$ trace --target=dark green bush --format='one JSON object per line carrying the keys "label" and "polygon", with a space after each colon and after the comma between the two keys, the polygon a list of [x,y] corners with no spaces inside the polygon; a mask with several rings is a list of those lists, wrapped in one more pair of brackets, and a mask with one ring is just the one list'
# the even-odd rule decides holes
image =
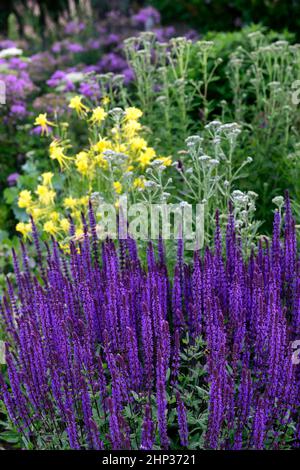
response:
{"label": "dark green bush", "polygon": [[235,0],[230,1],[226,0],[178,0],[175,2],[172,0],[152,0],[148,2],[161,11],[163,22],[167,23],[172,22],[185,22],[202,32],[206,32],[210,30],[222,31],[226,31],[241,27],[248,24],[255,23],[259,23],[276,30],[280,30],[287,29],[296,33],[299,38],[300,14],[300,4],[298,1],[282,0]]}

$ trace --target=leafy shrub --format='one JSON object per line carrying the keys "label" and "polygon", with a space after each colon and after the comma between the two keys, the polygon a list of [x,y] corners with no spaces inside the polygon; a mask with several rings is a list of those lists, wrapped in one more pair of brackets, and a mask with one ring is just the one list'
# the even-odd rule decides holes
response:
{"label": "leafy shrub", "polygon": [[285,28],[292,32],[299,33],[299,18],[300,8],[298,2],[291,2],[287,0],[280,1],[256,0],[235,0],[231,1],[225,0],[212,1],[192,0],[178,0],[175,4],[170,0],[150,0],[149,3],[153,5],[161,12],[163,22],[177,22],[179,17],[182,22],[188,23],[202,32],[213,31],[231,31],[253,23],[259,23],[275,30],[281,31]]}

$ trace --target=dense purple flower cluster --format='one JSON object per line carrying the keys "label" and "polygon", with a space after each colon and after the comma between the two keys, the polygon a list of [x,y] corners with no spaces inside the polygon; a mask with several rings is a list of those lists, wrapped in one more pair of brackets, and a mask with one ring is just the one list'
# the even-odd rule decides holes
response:
{"label": "dense purple flower cluster", "polygon": [[141,25],[146,29],[144,30],[149,30],[153,28],[153,26],[154,26],[160,23],[161,19],[160,14],[156,9],[150,6],[140,10],[137,14],[133,15],[132,20],[134,24]]}
{"label": "dense purple flower cluster", "polygon": [[[11,123],[32,115],[31,103],[33,94],[41,96],[45,93],[45,83],[50,89],[54,88],[58,91],[74,92],[79,93],[97,103],[101,94],[99,84],[95,77],[85,77],[81,74],[92,73],[110,73],[122,75],[126,86],[134,79],[133,71],[127,62],[123,49],[123,42],[125,38],[138,35],[143,31],[152,30],[156,35],[158,41],[163,42],[176,35],[176,29],[171,26],[167,27],[159,26],[160,20],[160,13],[152,7],[146,7],[131,17],[127,17],[118,12],[109,12],[105,19],[94,24],[92,29],[83,21],[71,21],[65,25],[62,38],[54,42],[47,50],[36,53],[35,45],[34,53],[30,55],[31,45],[25,41],[16,42],[7,40],[0,41],[0,52],[8,48],[21,48],[25,56],[0,58],[0,79],[6,83],[6,98],[8,109],[5,113],[4,123]],[[195,39],[195,31],[186,31],[186,36]],[[80,79],[74,80],[74,74],[82,75]],[[64,111],[64,106],[54,111]]]}
{"label": "dense purple flower cluster", "polygon": [[[299,366],[293,359],[292,342],[300,336],[300,262],[296,246],[295,225],[287,197],[284,227],[284,241],[280,239],[281,216],[276,211],[272,243],[261,243],[248,259],[244,259],[240,240],[230,213],[224,244],[217,218],[214,250],[206,248],[203,257],[196,251],[192,265],[184,263],[183,242],[179,243],[173,283],[169,277],[163,245],[160,240],[157,258],[151,242],[147,250],[147,269],[143,268],[138,256],[136,243],[131,239],[119,241],[119,251],[111,240],[100,244],[97,238],[95,218],[90,206],[88,227],[86,222],[84,238],[78,245],[71,241],[69,254],[61,253],[54,239],[51,249],[47,248],[47,259],[43,261],[38,236],[34,227],[34,237],[40,271],[37,277],[31,272],[25,248],[22,244],[23,264],[22,270],[14,253],[17,290],[8,281],[8,290],[3,300],[1,309],[8,336],[6,351],[8,381],[1,375],[2,397],[11,418],[18,430],[26,435],[51,429],[59,435],[67,433],[70,448],[116,449],[190,446],[189,423],[191,410],[186,408],[187,398],[182,385],[182,339],[187,332],[191,346],[201,334],[206,346],[204,365],[203,385],[208,391],[208,419],[205,441],[206,448],[225,449],[295,447],[299,445],[300,429],[299,420],[300,380]],[[174,438],[174,425],[169,429],[170,406],[175,403],[177,419],[177,432]]]}
{"label": "dense purple flower cluster", "polygon": [[0,72],[0,80],[4,82],[6,87],[6,100],[9,107],[9,116],[4,117],[7,121],[9,117],[16,119],[23,119],[28,113],[26,99],[36,88],[28,72],[26,63],[17,57],[13,57],[11,58],[6,58],[0,59],[0,67],[3,71]]}

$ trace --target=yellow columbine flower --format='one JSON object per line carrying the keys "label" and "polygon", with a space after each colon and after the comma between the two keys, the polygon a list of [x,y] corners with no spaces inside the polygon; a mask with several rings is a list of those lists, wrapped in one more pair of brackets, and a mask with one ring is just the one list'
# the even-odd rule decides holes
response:
{"label": "yellow columbine flower", "polygon": [[31,191],[26,190],[22,190],[19,195],[18,200],[18,206],[21,208],[27,208],[31,205],[32,201],[32,198]]}
{"label": "yellow columbine flower", "polygon": [[108,96],[104,96],[101,100],[102,105],[105,106],[109,104],[110,102],[110,98]]}
{"label": "yellow columbine flower", "polygon": [[49,151],[51,155],[52,151],[53,153],[55,149],[60,148],[61,148],[60,141],[58,139],[54,139],[50,144],[49,147]]}
{"label": "yellow columbine flower", "polygon": [[114,182],[113,185],[114,189],[117,194],[120,194],[122,190],[122,184],[119,182]]}
{"label": "yellow columbine flower", "polygon": [[78,172],[85,176],[88,174],[90,167],[88,157],[88,153],[84,151],[81,151],[76,155],[75,162]]}
{"label": "yellow columbine flower", "polygon": [[99,153],[101,153],[105,151],[106,150],[112,149],[112,142],[105,139],[101,139],[93,146],[93,150]]}
{"label": "yellow columbine flower", "polygon": [[79,203],[84,206],[88,206],[87,205],[89,201],[89,196],[83,196],[79,199]]}
{"label": "yellow columbine flower", "polygon": [[67,218],[63,218],[60,222],[60,225],[63,231],[65,232],[69,232],[70,227],[70,223],[68,219]]}
{"label": "yellow columbine flower", "polygon": [[132,120],[136,121],[137,120],[143,115],[143,112],[139,109],[135,107],[129,107],[125,109],[125,120],[129,121]]}
{"label": "yellow columbine flower", "polygon": [[140,177],[136,178],[135,179],[133,182],[133,187],[137,189],[144,189],[145,187],[145,182],[144,178]]}
{"label": "yellow columbine flower", "polygon": [[113,148],[114,151],[119,153],[123,153],[125,154],[127,150],[127,148],[125,144],[123,143],[116,143]]}
{"label": "yellow columbine flower", "polygon": [[108,168],[108,163],[103,156],[104,155],[96,155],[95,158],[95,162],[100,168],[104,168],[104,169]]}
{"label": "yellow columbine flower", "polygon": [[48,127],[55,126],[55,124],[47,120],[47,113],[42,114],[42,113],[38,115],[35,120],[34,125],[39,126],[40,126],[42,130],[42,134],[43,136],[45,132],[46,134],[47,136],[49,131]]}
{"label": "yellow columbine flower", "polygon": [[162,166],[167,167],[171,166],[172,164],[172,159],[169,155],[169,157],[161,157],[156,160],[160,162]]}
{"label": "yellow columbine flower", "polygon": [[140,131],[142,126],[141,125],[140,123],[134,120],[129,120],[124,124],[123,129],[124,133],[128,139],[132,139],[138,131]]}
{"label": "yellow columbine flower", "polygon": [[78,208],[77,210],[73,210],[71,213],[73,219],[76,220],[76,219],[80,221],[81,219],[81,212]]}
{"label": "yellow columbine flower", "polygon": [[30,212],[34,220],[36,221],[44,215],[45,211],[46,210],[39,207],[35,207],[31,209]]}
{"label": "yellow columbine flower", "polygon": [[36,190],[36,194],[38,195],[39,200],[43,205],[48,206],[49,204],[53,204],[55,195],[56,195],[55,191],[51,190],[46,186],[40,185],[38,185]]}
{"label": "yellow columbine flower", "polygon": [[74,198],[70,196],[70,197],[65,198],[63,204],[65,208],[69,209],[73,209],[77,206],[78,202],[77,199]]}
{"label": "yellow columbine flower", "polygon": [[77,228],[75,232],[75,236],[76,238],[80,238],[82,237],[84,233],[82,229],[83,228]]}
{"label": "yellow columbine flower", "polygon": [[42,174],[43,185],[48,186],[50,186],[52,181],[52,179],[54,175],[52,172],[46,172]]}
{"label": "yellow columbine flower", "polygon": [[155,151],[152,147],[148,147],[139,157],[138,160],[140,164],[141,167],[144,168],[149,165],[155,156],[156,156]]}
{"label": "yellow columbine flower", "polygon": [[137,136],[137,137],[132,138],[130,141],[130,145],[133,151],[137,151],[144,150],[147,146],[147,142],[142,138]]}
{"label": "yellow columbine flower", "polygon": [[53,222],[57,222],[59,219],[59,213],[56,211],[52,211],[49,216],[50,218]]}
{"label": "yellow columbine flower", "polygon": [[94,125],[96,124],[100,124],[104,121],[107,116],[107,112],[102,107],[98,106],[93,111],[90,120]]}
{"label": "yellow columbine flower", "polygon": [[84,116],[89,109],[87,106],[82,103],[82,97],[78,95],[70,99],[69,108],[74,109],[80,117]]}
{"label": "yellow columbine flower", "polygon": [[58,141],[54,140],[50,145],[49,149],[50,157],[53,160],[57,160],[61,168],[65,168],[64,167],[68,168],[69,164],[69,161],[72,160],[72,157],[69,157],[64,154],[64,148],[60,146]]}
{"label": "yellow columbine flower", "polygon": [[58,228],[57,227],[52,220],[51,220],[44,223],[43,228],[45,232],[51,234],[49,235],[54,235],[58,232]]}
{"label": "yellow columbine flower", "polygon": [[70,248],[69,244],[60,243],[60,247],[66,254],[70,254]]}
{"label": "yellow columbine flower", "polygon": [[31,223],[29,223],[19,222],[16,226],[16,230],[22,234],[26,239],[31,232],[32,232],[32,228]]}

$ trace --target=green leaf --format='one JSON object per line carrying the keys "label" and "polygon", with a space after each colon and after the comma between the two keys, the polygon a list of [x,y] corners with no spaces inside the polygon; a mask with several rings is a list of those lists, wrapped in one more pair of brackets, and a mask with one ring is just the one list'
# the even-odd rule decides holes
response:
{"label": "green leaf", "polygon": [[8,443],[15,444],[19,442],[19,436],[16,432],[12,431],[5,431],[1,433],[0,434],[0,442],[1,440]]}
{"label": "green leaf", "polygon": [[14,187],[10,188],[6,188],[3,192],[4,199],[6,203],[10,205],[14,203],[17,198],[19,191],[17,187]]}

